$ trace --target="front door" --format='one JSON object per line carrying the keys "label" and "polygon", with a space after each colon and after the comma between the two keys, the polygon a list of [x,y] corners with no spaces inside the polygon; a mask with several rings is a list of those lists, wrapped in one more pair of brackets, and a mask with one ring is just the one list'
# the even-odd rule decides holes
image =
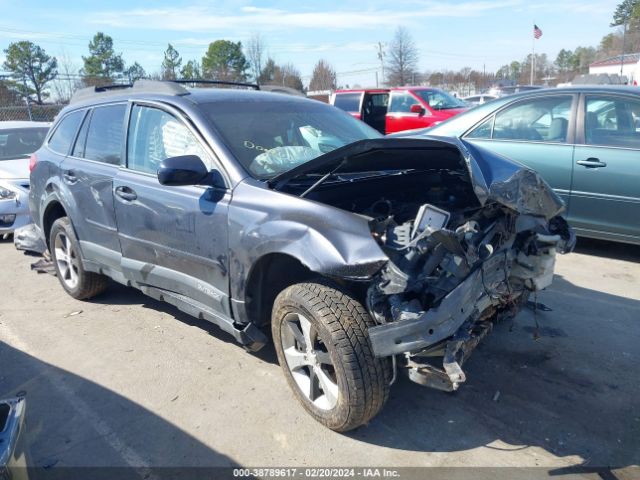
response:
{"label": "front door", "polygon": [[573,183],[571,194],[571,204],[569,219],[573,226],[590,236],[599,236],[622,239],[640,241],[640,99],[636,96],[612,95],[594,95],[585,95],[583,108],[584,132],[580,132],[580,140],[575,149]]}
{"label": "front door", "polygon": [[430,121],[431,113],[426,108],[423,113],[417,113],[411,112],[411,106],[416,104],[421,105],[420,101],[407,91],[392,91],[390,95],[388,108],[386,116],[386,133],[388,134],[403,131],[424,128],[430,126],[432,122]]}
{"label": "front door", "polygon": [[198,155],[209,168],[214,168],[213,158],[195,132],[177,112],[169,112],[154,106],[133,105],[128,128],[127,169],[122,169],[114,181],[115,209],[122,255],[122,268],[125,276],[143,286],[149,286],[188,297],[226,316],[230,316],[229,302],[228,255],[228,206],[230,191],[198,186],[165,187],[159,183],[156,172],[161,161],[169,157],[184,155]]}
{"label": "front door", "polygon": [[570,210],[570,193],[573,164],[575,111],[578,96],[558,94],[560,95],[535,97],[512,103],[487,119],[467,134],[465,138],[536,170],[542,177],[560,196]]}

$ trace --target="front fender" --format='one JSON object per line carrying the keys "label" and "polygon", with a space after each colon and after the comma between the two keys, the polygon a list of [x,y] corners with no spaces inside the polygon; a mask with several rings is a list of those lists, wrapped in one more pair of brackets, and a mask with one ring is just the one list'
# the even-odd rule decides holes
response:
{"label": "front fender", "polygon": [[367,218],[326,205],[243,182],[235,189],[229,211],[231,258],[232,297],[239,299],[244,298],[244,291],[249,272],[254,264],[263,256],[274,253],[283,253],[295,258],[312,271],[323,275],[356,279],[371,278],[389,259],[372,237]]}

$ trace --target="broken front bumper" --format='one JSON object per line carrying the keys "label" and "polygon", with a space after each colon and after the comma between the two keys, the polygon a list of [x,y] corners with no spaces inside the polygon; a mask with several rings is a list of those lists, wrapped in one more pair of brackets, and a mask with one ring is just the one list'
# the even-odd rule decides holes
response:
{"label": "broken front bumper", "polygon": [[[498,252],[483,262],[441,300],[438,306],[423,312],[401,312],[401,320],[382,324],[368,329],[374,355],[378,357],[385,357],[403,354],[405,366],[410,379],[420,384],[447,391],[454,391],[466,379],[461,366],[478,344],[491,330],[495,322],[505,317],[513,317],[518,311],[520,306],[527,300],[529,292],[542,290],[551,283],[555,262],[557,237],[539,235],[538,241],[548,245],[544,250],[530,256],[511,250]],[[419,360],[429,357],[442,357],[442,368]],[[513,289],[515,283],[525,288]]]}

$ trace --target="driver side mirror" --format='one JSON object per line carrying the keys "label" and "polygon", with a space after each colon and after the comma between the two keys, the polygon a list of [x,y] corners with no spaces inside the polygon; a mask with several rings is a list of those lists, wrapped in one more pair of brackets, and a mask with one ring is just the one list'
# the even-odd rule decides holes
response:
{"label": "driver side mirror", "polygon": [[412,113],[416,113],[420,116],[424,115],[425,111],[425,109],[422,105],[418,104],[414,104],[410,106],[410,112]]}
{"label": "driver side mirror", "polygon": [[158,180],[161,185],[174,186],[184,186],[203,185],[215,187],[224,187],[224,181],[220,173],[216,170],[209,171],[202,160],[196,155],[183,155],[168,158],[162,161],[157,172]]}

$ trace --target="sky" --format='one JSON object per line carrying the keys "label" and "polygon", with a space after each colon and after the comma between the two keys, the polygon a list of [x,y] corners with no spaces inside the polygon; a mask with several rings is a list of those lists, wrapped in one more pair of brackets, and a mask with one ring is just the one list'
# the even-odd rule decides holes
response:
{"label": "sky", "polygon": [[579,46],[596,46],[603,36],[613,31],[609,24],[618,0],[536,0],[463,0],[459,1],[417,0],[380,1],[326,0],[311,2],[288,0],[261,1],[239,0],[210,1],[186,0],[114,0],[107,2],[72,0],[42,1],[0,1],[0,72],[5,50],[10,42],[27,39],[42,46],[51,55],[65,59],[77,69],[82,67],[82,55],[88,55],[88,42],[97,31],[103,31],[114,39],[115,50],[121,53],[128,64],[138,61],[148,73],[159,71],[167,43],[171,43],[179,52],[184,62],[190,59],[201,59],[209,43],[218,39],[246,42],[254,33],[260,33],[270,55],[279,63],[291,62],[301,71],[305,85],[309,81],[314,65],[321,58],[328,60],[337,72],[339,85],[374,85],[380,63],[377,57],[377,42],[389,45],[398,26],[407,27],[420,54],[419,71],[457,69],[467,66],[477,70],[494,71],[513,60],[521,60],[531,52],[534,22],[543,30],[543,36],[535,42],[535,52],[546,53],[553,60],[561,48],[573,49]]}

